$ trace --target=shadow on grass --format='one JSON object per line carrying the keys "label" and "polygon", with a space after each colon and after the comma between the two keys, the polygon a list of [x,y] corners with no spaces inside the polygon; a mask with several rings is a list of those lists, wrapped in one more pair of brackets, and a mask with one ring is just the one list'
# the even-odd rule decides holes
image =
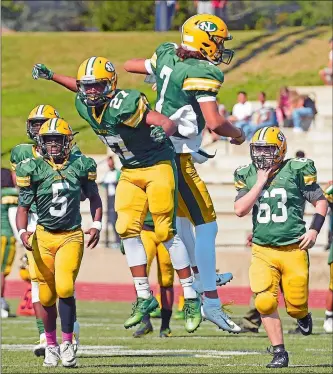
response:
{"label": "shadow on grass", "polygon": [[307,30],[303,28],[301,30],[297,30],[284,34],[273,40],[267,42],[263,44],[259,47],[255,48],[247,55],[242,58],[238,59],[232,66],[222,71],[225,73],[227,73],[234,70],[250,60],[254,57],[256,56],[260,53],[267,51],[268,49],[276,44],[281,42],[292,36],[299,35],[305,33]]}
{"label": "shadow on grass", "polygon": [[183,363],[177,364],[173,364],[169,363],[163,364],[151,363],[153,364],[106,364],[86,365],[82,365],[80,364],[78,368],[106,368],[104,367],[113,368],[135,368],[156,367],[185,367],[183,368],[190,367],[206,367],[210,365],[206,364],[181,364]]}
{"label": "shadow on grass", "polygon": [[290,44],[279,50],[276,55],[281,55],[285,54],[289,52],[297,46],[304,44],[304,43],[310,39],[321,35],[325,33],[327,31],[323,30],[317,30],[305,35],[304,35],[299,39],[290,43]]}

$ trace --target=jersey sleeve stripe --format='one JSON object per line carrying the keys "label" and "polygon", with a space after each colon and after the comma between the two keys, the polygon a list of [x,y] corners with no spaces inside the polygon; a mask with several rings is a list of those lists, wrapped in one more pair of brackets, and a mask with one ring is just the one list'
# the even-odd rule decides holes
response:
{"label": "jersey sleeve stripe", "polygon": [[11,167],[14,172],[16,170],[16,166],[17,164],[13,162],[9,163],[11,164]]}
{"label": "jersey sleeve stripe", "polygon": [[154,73],[152,69],[152,64],[151,60],[147,59],[145,61],[145,67],[147,71],[150,75],[153,75]]}
{"label": "jersey sleeve stripe", "polygon": [[237,181],[235,181],[235,186],[237,190],[240,189],[247,187],[245,186],[247,185],[243,182],[239,180]]}
{"label": "jersey sleeve stripe", "polygon": [[26,187],[30,186],[30,176],[24,177],[19,177],[17,176],[16,178],[16,182],[19,187]]}
{"label": "jersey sleeve stripe", "polygon": [[222,84],[218,81],[210,79],[194,78],[188,78],[184,81],[182,89],[185,90],[207,90],[216,92],[220,89],[221,85]]}
{"label": "jersey sleeve stripe", "polygon": [[214,96],[205,96],[197,98],[197,102],[207,102],[216,101],[216,97]]}
{"label": "jersey sleeve stripe", "polygon": [[314,183],[316,183],[317,179],[317,176],[315,175],[306,175],[308,176],[304,176],[304,181],[305,185],[310,185]]}
{"label": "jersey sleeve stripe", "polygon": [[128,119],[123,122],[126,125],[130,127],[137,127],[139,123],[140,123],[142,119],[146,109],[146,105],[143,99],[143,97],[141,97],[139,101],[137,109],[135,113]]}
{"label": "jersey sleeve stripe", "polygon": [[88,172],[88,180],[96,180],[97,177],[97,173],[95,172]]}
{"label": "jersey sleeve stripe", "polygon": [[150,57],[150,62],[153,67],[156,68],[157,56],[155,52],[151,58]]}

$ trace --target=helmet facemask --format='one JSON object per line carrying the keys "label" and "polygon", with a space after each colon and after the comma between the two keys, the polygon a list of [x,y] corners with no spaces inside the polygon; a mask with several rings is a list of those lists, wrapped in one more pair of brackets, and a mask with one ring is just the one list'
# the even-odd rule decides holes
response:
{"label": "helmet facemask", "polygon": [[282,161],[279,152],[279,147],[275,144],[258,144],[257,142],[250,144],[250,148],[251,158],[254,164],[257,169],[269,169],[278,164]]}
{"label": "helmet facemask", "polygon": [[53,161],[57,164],[63,163],[70,153],[70,149],[72,137],[67,136],[69,135],[57,134],[46,134],[38,136],[38,144],[40,148],[41,152],[44,157]]}
{"label": "helmet facemask", "polygon": [[101,79],[97,79],[93,76],[86,76],[81,79],[76,81],[77,85],[78,93],[81,100],[85,102],[88,106],[93,107],[97,107],[109,102],[112,97],[114,93],[114,89],[116,81],[116,77],[112,80],[107,78]]}
{"label": "helmet facemask", "polygon": [[32,119],[28,119],[26,125],[27,123],[27,133],[30,139],[36,142],[37,142],[38,134],[41,127],[48,119],[49,118],[34,118]]}
{"label": "helmet facemask", "polygon": [[[216,50],[213,56],[209,57],[206,51],[202,49],[201,50],[200,52],[205,56],[205,58],[215,65],[218,65],[222,63],[229,65],[232,60],[234,56],[234,50],[228,49],[225,48],[224,44],[225,40],[230,40],[233,38],[230,36],[226,39],[223,38],[218,36],[211,35],[207,32],[210,41],[214,43],[216,47]],[[203,43],[204,46],[209,47],[209,45],[205,43]]]}

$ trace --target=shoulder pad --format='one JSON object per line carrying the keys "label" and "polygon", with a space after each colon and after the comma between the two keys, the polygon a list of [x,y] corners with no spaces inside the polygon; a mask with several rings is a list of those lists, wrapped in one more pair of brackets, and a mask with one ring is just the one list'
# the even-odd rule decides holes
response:
{"label": "shoulder pad", "polygon": [[197,60],[198,61],[194,64],[189,66],[188,73],[187,71],[187,76],[190,78],[201,78],[212,79],[216,80],[222,84],[224,81],[224,75],[222,71],[216,66],[207,61]]}
{"label": "shoulder pad", "polygon": [[80,176],[87,176],[89,180],[96,180],[97,176],[97,165],[94,159],[91,158],[84,155],[81,155],[79,159],[80,161],[82,175]]}
{"label": "shoulder pad", "polygon": [[71,154],[79,155],[82,154],[82,153],[78,145],[76,144],[75,143],[71,150]]}
{"label": "shoulder pad", "polygon": [[157,56],[158,56],[165,53],[174,53],[178,46],[176,43],[168,42],[164,42],[166,43],[163,43],[157,47],[155,52]]}
{"label": "shoulder pad", "polygon": [[252,164],[247,164],[249,165],[244,165],[237,168],[234,173],[235,175],[246,176],[249,172],[251,168]]}
{"label": "shoulder pad", "polygon": [[314,161],[310,159],[304,158],[293,158],[289,160],[290,166],[293,170],[298,170],[310,167],[314,167]]}
{"label": "shoulder pad", "polygon": [[37,167],[37,162],[35,162],[39,159],[26,159],[17,164],[16,169],[16,181],[18,186],[21,187],[26,187],[30,186],[31,182],[31,175],[33,174]]}

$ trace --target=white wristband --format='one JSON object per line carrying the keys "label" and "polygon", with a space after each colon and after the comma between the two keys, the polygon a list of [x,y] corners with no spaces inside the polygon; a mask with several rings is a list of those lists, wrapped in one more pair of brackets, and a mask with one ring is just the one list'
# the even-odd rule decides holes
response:
{"label": "white wristband", "polygon": [[18,233],[19,238],[21,238],[21,235],[25,232],[27,232],[27,230],[25,229],[20,229]]}
{"label": "white wristband", "polygon": [[94,221],[92,225],[92,228],[94,228],[98,230],[99,231],[103,230],[102,229],[102,223],[99,221]]}

